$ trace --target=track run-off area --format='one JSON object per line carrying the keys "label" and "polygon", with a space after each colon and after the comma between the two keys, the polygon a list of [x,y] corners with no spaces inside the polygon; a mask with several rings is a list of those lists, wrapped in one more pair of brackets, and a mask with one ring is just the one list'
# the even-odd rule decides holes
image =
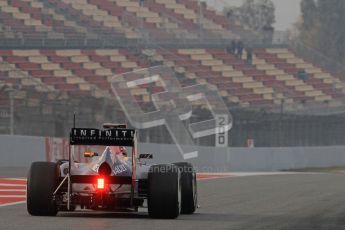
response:
{"label": "track run-off area", "polygon": [[192,215],[180,215],[176,220],[164,220],[150,219],[144,209],[137,213],[117,213],[86,211],[61,212],[55,217],[34,217],[29,215],[26,210],[25,199],[25,173],[13,169],[2,171],[0,182],[0,229],[23,229],[27,230],[46,229],[85,229],[89,230],[116,229],[225,229],[290,229],[312,230],[325,229],[345,229],[345,174],[339,173],[250,173],[198,174],[198,201],[200,208]]}

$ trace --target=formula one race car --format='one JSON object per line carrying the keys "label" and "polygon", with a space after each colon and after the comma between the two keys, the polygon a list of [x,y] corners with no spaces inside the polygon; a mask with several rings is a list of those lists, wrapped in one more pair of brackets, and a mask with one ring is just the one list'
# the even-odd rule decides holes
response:
{"label": "formula one race car", "polygon": [[[103,130],[86,128],[72,128],[70,134],[69,159],[56,162],[35,162],[31,164],[27,182],[27,209],[30,214],[36,216],[54,216],[60,211],[73,211],[78,207],[82,209],[135,212],[141,207],[148,208],[149,216],[153,218],[176,218],[180,214],[191,214],[195,212],[197,205],[197,192],[196,175],[192,165],[186,162],[151,165],[147,164],[148,158],[152,158],[152,154],[141,154],[137,157],[137,130],[127,129],[125,125],[106,125]],[[79,163],[73,158],[78,146],[88,150],[82,153],[88,163]],[[128,157],[126,147],[131,148],[131,157]],[[101,154],[97,153],[96,148]]]}

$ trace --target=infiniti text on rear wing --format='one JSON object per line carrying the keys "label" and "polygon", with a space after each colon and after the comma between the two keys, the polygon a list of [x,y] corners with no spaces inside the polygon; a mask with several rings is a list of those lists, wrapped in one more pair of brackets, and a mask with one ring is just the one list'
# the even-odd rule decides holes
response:
{"label": "infiniti text on rear wing", "polygon": [[70,145],[93,145],[116,146],[134,146],[135,144],[136,130],[132,129],[108,129],[104,130],[88,128],[72,128],[70,135]]}

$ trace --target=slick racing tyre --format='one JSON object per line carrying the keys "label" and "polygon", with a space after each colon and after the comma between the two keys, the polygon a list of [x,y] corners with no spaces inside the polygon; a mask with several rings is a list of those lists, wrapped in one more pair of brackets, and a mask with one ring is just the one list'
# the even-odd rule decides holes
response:
{"label": "slick racing tyre", "polygon": [[49,162],[32,162],[28,175],[27,186],[27,209],[28,213],[34,216],[55,216],[58,211],[57,207],[53,201],[53,193],[57,186],[59,174],[59,167],[57,163]]}
{"label": "slick racing tyre", "polygon": [[178,167],[174,165],[163,165],[157,165],[151,166],[148,175],[148,210],[150,218],[163,218],[172,219],[177,218],[180,213],[181,203],[180,173]]}
{"label": "slick racing tyre", "polygon": [[192,214],[195,212],[197,205],[197,189],[196,174],[193,168],[192,164],[191,164],[187,162],[177,162],[179,163],[174,163],[179,169],[181,173],[181,202],[182,200],[181,209],[181,213],[184,214]]}

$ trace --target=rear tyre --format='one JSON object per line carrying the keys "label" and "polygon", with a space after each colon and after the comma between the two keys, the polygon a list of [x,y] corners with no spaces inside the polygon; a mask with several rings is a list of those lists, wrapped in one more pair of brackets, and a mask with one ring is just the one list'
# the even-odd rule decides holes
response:
{"label": "rear tyre", "polygon": [[53,199],[53,193],[57,186],[59,174],[59,167],[57,163],[49,162],[35,162],[31,164],[28,176],[27,185],[27,209],[28,213],[34,216],[55,216],[58,211],[57,207]]}
{"label": "rear tyre", "polygon": [[191,163],[185,162],[177,162],[179,163],[174,163],[179,169],[181,173],[181,202],[182,200],[181,207],[181,213],[184,214],[192,214],[195,212],[197,205],[197,189],[196,174],[193,167]]}
{"label": "rear tyre", "polygon": [[155,165],[150,167],[150,170],[148,174],[148,210],[150,218],[163,218],[172,219],[177,218],[180,213],[181,205],[181,196],[180,177],[180,173],[177,166],[173,165]]}

